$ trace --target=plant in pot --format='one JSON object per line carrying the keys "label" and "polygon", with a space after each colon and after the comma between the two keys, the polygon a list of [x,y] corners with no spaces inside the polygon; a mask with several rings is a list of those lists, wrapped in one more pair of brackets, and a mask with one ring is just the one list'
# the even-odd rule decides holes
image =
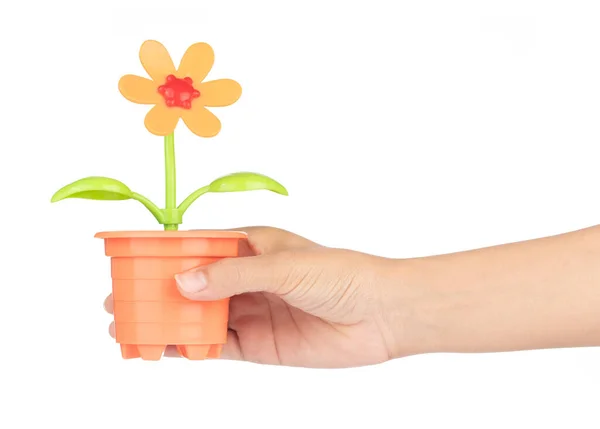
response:
{"label": "plant in pot", "polygon": [[197,136],[207,138],[216,136],[221,128],[220,120],[206,107],[222,107],[235,103],[241,95],[241,86],[232,79],[205,80],[214,62],[214,51],[207,43],[195,43],[186,50],[178,68],[174,66],[171,56],[160,42],[149,40],[142,44],[139,54],[141,62],[150,79],[133,75],[124,75],[119,82],[119,92],[131,102],[153,106],[147,113],[144,123],[149,132],[164,139],[166,198],[164,209],[119,181],[105,177],[87,177],[66,185],[54,194],[51,201],[55,202],[69,198],[100,200],[135,200],[143,204],[165,230],[101,232],[95,236],[104,240],[105,254],[111,258],[111,270],[116,342],[120,344],[122,357],[127,359],[140,357],[145,360],[160,360],[167,345],[175,345],[182,356],[192,360],[219,357],[223,345],[226,341],[229,307],[229,299],[208,302],[195,302],[185,299],[178,293],[174,277],[177,273],[224,258],[238,256],[238,242],[246,237],[243,232],[198,230],[182,232],[179,228],[186,210],[205,193],[267,190],[287,196],[286,188],[273,179],[257,173],[241,172],[221,177],[194,192],[177,205],[174,139],[174,131],[180,119]]}

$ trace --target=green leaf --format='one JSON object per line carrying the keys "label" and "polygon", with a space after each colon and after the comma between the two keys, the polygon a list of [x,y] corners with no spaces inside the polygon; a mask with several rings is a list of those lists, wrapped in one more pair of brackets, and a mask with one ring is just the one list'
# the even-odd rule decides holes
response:
{"label": "green leaf", "polygon": [[178,207],[182,214],[201,196],[210,192],[238,192],[256,190],[268,190],[283,195],[289,195],[285,187],[273,179],[261,174],[246,172],[239,172],[218,178],[209,185],[198,189],[188,196]]}
{"label": "green leaf", "polygon": [[288,195],[288,192],[285,187],[273,179],[261,174],[248,172],[238,172],[214,180],[208,187],[208,192],[237,192],[255,190],[268,190],[283,195]]}
{"label": "green leaf", "polygon": [[88,177],[76,181],[63,187],[53,195],[51,202],[55,202],[69,198],[74,198],[98,200],[127,200],[133,198],[133,193],[126,185],[119,181],[114,179],[103,177]]}

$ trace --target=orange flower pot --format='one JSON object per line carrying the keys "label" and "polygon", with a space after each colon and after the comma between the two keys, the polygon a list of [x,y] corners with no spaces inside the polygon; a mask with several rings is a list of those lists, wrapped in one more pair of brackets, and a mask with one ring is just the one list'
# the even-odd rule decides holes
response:
{"label": "orange flower pot", "polygon": [[127,359],[140,357],[144,360],[160,360],[167,345],[175,345],[182,356],[191,360],[201,360],[207,358],[218,358],[227,337],[229,308],[229,299],[207,302],[191,301],[181,296],[177,289],[174,275],[198,266],[204,265],[229,257],[237,257],[239,240],[247,238],[243,232],[217,231],[127,231],[123,232],[100,232],[95,237],[104,239],[106,256],[111,257],[111,270],[116,342],[120,344],[122,358]]}

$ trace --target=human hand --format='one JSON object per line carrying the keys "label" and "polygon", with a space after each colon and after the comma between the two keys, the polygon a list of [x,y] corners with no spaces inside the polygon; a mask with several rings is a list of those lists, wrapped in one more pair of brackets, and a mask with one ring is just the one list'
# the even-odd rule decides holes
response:
{"label": "human hand", "polygon": [[[289,232],[271,228],[243,228],[248,234],[247,248],[239,254],[243,257],[226,259],[177,275],[180,293],[191,300],[213,300],[230,297],[230,332],[221,357],[267,364],[318,367],[346,367],[373,364],[408,355],[437,352],[493,352],[563,347],[582,347],[600,345],[600,226],[556,236],[451,254],[407,259],[388,259],[345,250],[324,247]],[[112,301],[110,295],[105,302],[106,310],[112,312]],[[165,355],[177,355],[173,348],[167,348]],[[109,330],[114,337],[114,324]]]}
{"label": "human hand", "polygon": [[[284,230],[257,227],[240,229],[248,234],[247,246],[240,251],[243,257],[226,259],[177,275],[178,286],[181,294],[191,300],[216,300],[231,296],[228,339],[220,357],[227,359],[244,360],[257,363],[309,367],[346,367],[380,363],[397,356],[397,327],[403,325],[396,322],[404,307],[393,305],[396,287],[395,263],[391,260],[351,251],[327,248]],[[402,354],[410,354],[410,341],[404,341]],[[112,312],[112,300],[110,295],[104,304],[107,311]],[[169,347],[164,355],[177,356],[176,350]],[[109,330],[114,338],[114,323]]]}

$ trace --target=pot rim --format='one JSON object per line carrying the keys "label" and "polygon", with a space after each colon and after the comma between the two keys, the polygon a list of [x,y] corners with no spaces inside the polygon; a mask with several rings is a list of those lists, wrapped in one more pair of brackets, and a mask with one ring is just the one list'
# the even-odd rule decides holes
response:
{"label": "pot rim", "polygon": [[228,238],[247,239],[247,233],[240,231],[218,230],[190,230],[182,231],[146,230],[141,230],[139,231],[106,231],[96,233],[94,237],[103,239],[112,238]]}

